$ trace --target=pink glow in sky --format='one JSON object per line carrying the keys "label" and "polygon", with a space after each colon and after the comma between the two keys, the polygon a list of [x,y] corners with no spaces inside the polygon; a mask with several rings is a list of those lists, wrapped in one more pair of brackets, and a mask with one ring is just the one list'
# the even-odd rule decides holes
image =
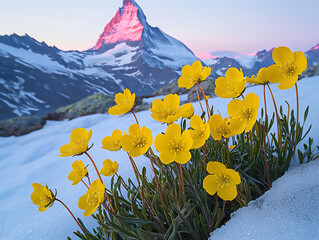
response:
{"label": "pink glow in sky", "polygon": [[[145,13],[148,23],[152,26],[158,27],[164,32],[183,42],[187,46],[197,55],[217,51],[225,50],[250,53],[283,45],[294,50],[305,51],[316,45],[319,41],[319,35],[318,26],[319,18],[318,14],[319,4],[318,0],[187,0],[136,0]],[[45,41],[48,45],[57,47],[63,50],[84,50],[94,47],[103,31],[122,5],[122,0],[54,0],[0,0],[0,35],[16,33],[22,35],[26,33],[39,41]],[[139,37],[139,29],[135,37]]]}

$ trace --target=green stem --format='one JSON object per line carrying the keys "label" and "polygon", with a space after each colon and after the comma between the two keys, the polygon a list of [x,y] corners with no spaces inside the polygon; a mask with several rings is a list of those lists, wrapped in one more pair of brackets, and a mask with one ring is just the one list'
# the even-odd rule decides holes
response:
{"label": "green stem", "polygon": [[267,85],[271,94],[274,105],[276,115],[277,123],[277,131],[278,139],[280,148],[280,152],[282,150],[282,146],[281,131],[281,126],[278,112],[276,102],[274,96],[270,87],[268,83]]}
{"label": "green stem", "polygon": [[[198,90],[199,88],[198,84],[196,84],[196,90],[198,101],[200,105],[202,112],[204,113],[204,110],[200,100],[199,94]],[[206,119],[204,114],[204,121],[206,122]]]}
{"label": "green stem", "polygon": [[295,152],[297,144],[298,144],[298,138],[299,122],[299,99],[298,90],[297,83],[295,83],[296,95],[297,110],[297,114],[296,118],[297,116],[296,129],[296,135],[294,147],[294,152]]}

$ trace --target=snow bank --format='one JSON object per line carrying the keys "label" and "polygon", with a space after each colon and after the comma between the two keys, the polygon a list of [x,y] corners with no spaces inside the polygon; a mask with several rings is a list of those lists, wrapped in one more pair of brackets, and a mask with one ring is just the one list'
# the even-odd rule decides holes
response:
{"label": "snow bank", "polygon": [[286,174],[273,183],[272,188],[262,196],[256,200],[249,203],[248,207],[242,208],[232,214],[231,220],[211,234],[210,240],[261,240],[278,239],[282,240],[305,239],[319,239],[319,174],[319,159],[315,161],[301,165],[289,170]]}

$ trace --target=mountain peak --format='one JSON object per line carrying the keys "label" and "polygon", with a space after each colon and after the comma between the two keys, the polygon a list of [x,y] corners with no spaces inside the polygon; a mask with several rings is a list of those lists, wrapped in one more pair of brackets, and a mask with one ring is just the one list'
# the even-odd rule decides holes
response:
{"label": "mountain peak", "polygon": [[146,20],[145,16],[140,8],[134,0],[124,0],[123,5],[116,13],[112,20],[105,27],[103,32],[100,36],[96,44],[93,48],[95,50],[99,49],[103,44],[106,44],[127,41],[139,41],[142,39],[142,35],[144,27],[141,22],[140,18],[144,18],[142,20],[144,23]]}

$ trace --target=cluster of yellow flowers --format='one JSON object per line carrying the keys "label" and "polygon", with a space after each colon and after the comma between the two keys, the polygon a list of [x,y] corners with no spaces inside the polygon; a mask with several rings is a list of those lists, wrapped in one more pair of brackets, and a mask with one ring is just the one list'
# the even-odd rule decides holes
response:
{"label": "cluster of yellow flowers", "polygon": [[[201,61],[196,61],[191,65],[187,65],[182,68],[182,75],[178,81],[179,87],[189,89],[196,84],[197,90],[201,90],[206,104],[207,110],[206,114],[208,121],[195,114],[192,103],[180,105],[180,100],[178,94],[169,94],[162,100],[158,99],[154,100],[150,109],[152,118],[161,123],[167,123],[166,132],[156,135],[154,141],[154,147],[159,153],[159,159],[164,164],[170,164],[174,161],[178,164],[185,164],[191,160],[191,150],[203,147],[210,136],[215,140],[227,139],[235,135],[248,132],[252,129],[256,121],[259,107],[259,98],[255,93],[250,93],[244,96],[246,82],[258,84],[279,83],[279,89],[286,89],[292,87],[296,82],[300,73],[306,69],[307,61],[302,51],[293,53],[286,47],[274,48],[273,57],[275,64],[267,68],[262,68],[257,75],[245,79],[241,69],[229,68],[226,72],[225,77],[219,77],[215,82],[215,94],[222,98],[233,98],[227,106],[227,112],[229,116],[224,118],[218,114],[210,115],[209,107],[202,83],[211,74],[211,68],[202,66]],[[119,166],[117,162],[106,159],[103,163],[103,167],[99,172],[91,156],[88,153],[92,130],[87,131],[83,128],[73,129],[70,138],[70,142],[60,148],[60,157],[77,156],[86,154],[91,161],[100,179],[90,182],[87,168],[82,161],[75,160],[72,165],[72,170],[68,177],[73,185],[83,182],[88,190],[78,201],[79,208],[85,211],[83,216],[91,216],[101,204],[108,210],[114,213],[113,207],[100,174],[107,176],[111,176],[117,173]],[[109,109],[108,113],[112,115],[121,115],[131,111],[137,122],[128,127],[128,132],[115,129],[110,136],[103,137],[102,148],[111,151],[117,151],[122,149],[127,152],[132,164],[134,171],[138,171],[134,162],[133,158],[153,151],[152,147],[153,141],[152,131],[144,126],[140,126],[132,109],[135,102],[135,94],[131,93],[129,89],[125,89],[123,93],[115,94],[116,105]],[[210,195],[216,194],[225,201],[235,199],[237,195],[237,186],[241,181],[239,173],[232,169],[228,169],[223,163],[216,161],[204,164],[209,174],[203,180],[203,186]],[[47,186],[34,183],[31,198],[34,204],[39,206],[39,211],[44,211],[58,199]],[[190,128],[182,131],[180,125],[173,123],[180,118],[190,119]],[[88,185],[84,182],[83,177],[87,177]],[[106,196],[110,209],[104,201]],[[154,169],[155,178],[156,173]]]}

